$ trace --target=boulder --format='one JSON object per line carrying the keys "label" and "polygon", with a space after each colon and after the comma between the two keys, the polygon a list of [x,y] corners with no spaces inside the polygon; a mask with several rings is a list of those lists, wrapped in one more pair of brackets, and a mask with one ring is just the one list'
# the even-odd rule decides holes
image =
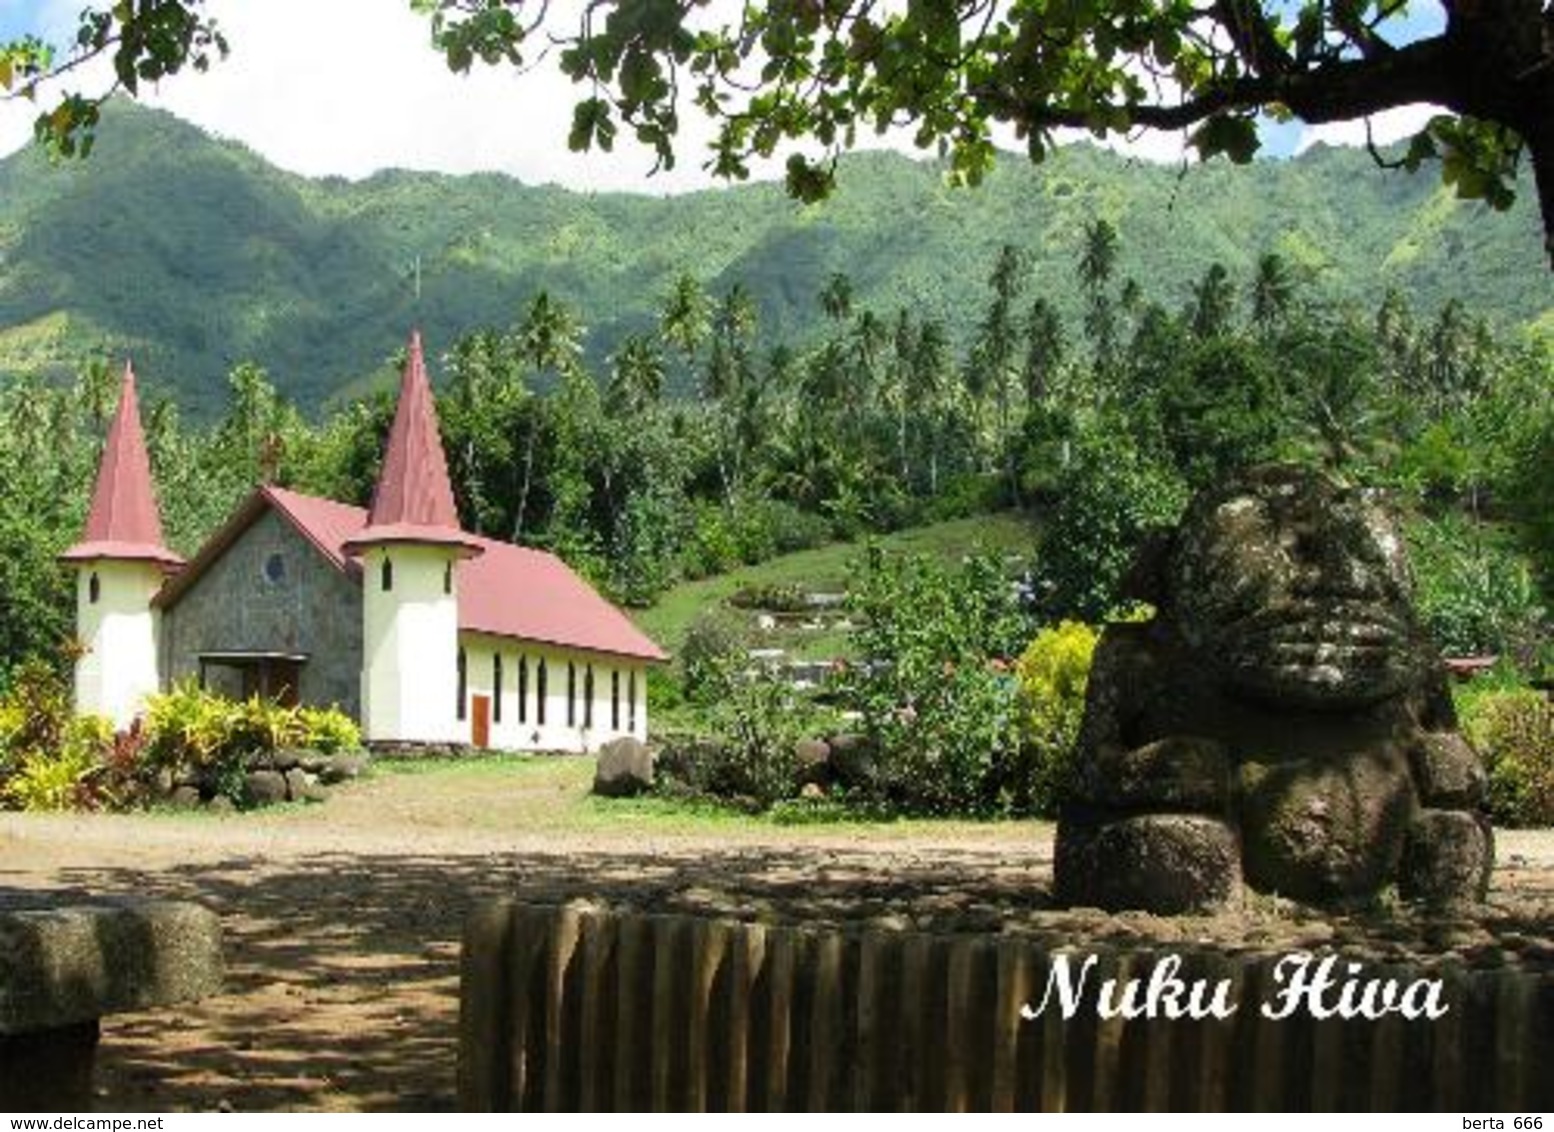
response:
{"label": "boulder", "polygon": [[244,780],[244,790],[247,802],[256,807],[263,807],[285,802],[288,798],[287,778],[276,770],[259,770],[248,773]]}
{"label": "boulder", "polygon": [[307,749],[290,748],[279,748],[272,752],[270,759],[273,769],[283,772],[299,767],[305,759],[314,756],[318,753]]}
{"label": "boulder", "polygon": [[653,759],[651,751],[643,742],[631,737],[623,737],[606,743],[599,751],[593,788],[593,793],[607,797],[624,797],[639,794],[651,789],[653,784]]}
{"label": "boulder", "polygon": [[291,801],[322,802],[328,795],[316,777],[304,771],[299,767],[295,767],[285,773],[288,796]]}
{"label": "boulder", "polygon": [[831,747],[822,739],[805,739],[796,743],[795,752],[801,781],[807,784],[823,785],[830,777],[830,769]]}
{"label": "boulder", "polygon": [[1408,830],[1399,875],[1399,892],[1405,899],[1433,906],[1478,902],[1486,896],[1493,858],[1492,832],[1488,822],[1480,815],[1457,810],[1428,810],[1420,812]]}
{"label": "boulder", "polygon": [[870,739],[865,734],[843,733],[831,737],[826,741],[830,751],[830,767],[837,781],[850,788],[864,787],[872,783],[876,775],[876,752]]}
{"label": "boulder", "polygon": [[224,794],[215,794],[206,804],[206,809],[212,814],[225,816],[236,812],[236,806],[232,799]]}
{"label": "boulder", "polygon": [[168,796],[169,804],[176,810],[190,810],[197,809],[201,804],[202,798],[198,789],[191,785],[181,785],[173,788]]}
{"label": "boulder", "polygon": [[1098,820],[1066,815],[1059,829],[1055,852],[1056,896],[1062,904],[1111,910],[1136,909],[1164,915],[1209,911],[1225,906],[1239,896],[1241,879],[1235,830],[1219,819],[1194,815],[1148,814],[1113,820]]}
{"label": "boulder", "polygon": [[364,774],[368,765],[366,755],[338,752],[324,760],[316,772],[320,781],[327,785],[333,785],[343,782],[356,780]]}
{"label": "boulder", "polygon": [[1407,761],[1396,749],[1382,747],[1341,758],[1321,760],[1291,760],[1275,764],[1246,763],[1241,768],[1244,870],[1248,883],[1259,890],[1310,902],[1348,899],[1374,893],[1396,873],[1416,804]]}

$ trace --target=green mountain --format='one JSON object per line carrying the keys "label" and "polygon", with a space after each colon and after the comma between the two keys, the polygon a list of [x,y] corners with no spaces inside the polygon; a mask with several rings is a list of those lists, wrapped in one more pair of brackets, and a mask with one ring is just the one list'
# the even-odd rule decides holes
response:
{"label": "green mountain", "polygon": [[776,185],[755,185],[668,198],[534,188],[507,177],[386,172],[360,182],[310,180],[281,171],[241,145],[213,138],[167,114],[124,103],[110,107],[98,146],[87,162],[53,165],[31,148],[0,162],[0,374],[68,375],[93,351],[132,352],[149,386],[172,394],[192,413],[212,412],[224,394],[224,375],[237,361],[256,361],[303,406],[316,406],[376,373],[413,325],[422,325],[434,350],[475,326],[508,324],[541,287],[579,309],[590,330],[589,355],[599,363],[624,334],[653,325],[657,301],[676,274],[689,269],[717,293],[741,281],[757,299],[767,340],[805,338],[821,321],[815,296],[832,271],[850,275],[857,304],[886,313],[905,303],[966,328],[981,310],[996,249],[1011,242],[1032,253],[1032,285],[1077,321],[1079,305],[1074,269],[1083,226],[1099,214],[1122,233],[1120,276],[1137,278],[1147,295],[1176,305],[1211,262],[1221,261],[1244,283],[1260,253],[1276,249],[1310,271],[1316,293],[1376,304],[1386,286],[1401,287],[1417,311],[1429,313],[1452,295],[1505,322],[1554,321],[1554,305],[1530,183],[1508,215],[1452,199],[1433,169],[1414,175],[1380,170],[1358,150],[1316,149],[1298,159],[1234,168],[1221,162],[1182,171],[1131,161],[1089,146],[1068,146],[1039,168],[1011,155],[980,190],[949,190],[935,167],[891,154],[858,154],[844,162],[839,193],[823,206],[797,206]]}

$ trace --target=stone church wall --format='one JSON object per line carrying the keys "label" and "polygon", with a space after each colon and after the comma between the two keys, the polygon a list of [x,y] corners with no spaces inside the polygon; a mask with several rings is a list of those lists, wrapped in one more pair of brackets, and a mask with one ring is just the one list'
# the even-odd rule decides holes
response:
{"label": "stone church wall", "polygon": [[173,681],[198,676],[200,654],[218,652],[269,652],[305,655],[308,659],[301,669],[299,695],[302,703],[323,706],[333,704],[358,717],[362,661],[362,597],[359,585],[340,572],[286,521],[270,510],[254,523],[164,615],[162,630],[162,669]]}

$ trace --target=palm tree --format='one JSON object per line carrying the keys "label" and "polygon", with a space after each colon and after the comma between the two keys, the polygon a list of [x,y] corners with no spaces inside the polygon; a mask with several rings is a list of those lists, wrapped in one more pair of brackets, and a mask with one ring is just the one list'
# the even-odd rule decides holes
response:
{"label": "palm tree", "polygon": [[1108,383],[1116,358],[1116,335],[1115,316],[1109,289],[1116,268],[1119,251],[1119,236],[1116,228],[1106,218],[1098,218],[1086,227],[1078,269],[1081,284],[1086,293],[1085,330],[1091,341],[1097,370],[1102,388]]}
{"label": "palm tree", "polygon": [[656,341],[648,334],[632,334],[625,339],[611,361],[612,372],[609,387],[609,411],[619,416],[634,416],[642,413],[658,403],[662,395],[665,376],[665,359]]}
{"label": "palm tree", "polygon": [[1039,296],[1033,301],[1026,323],[1026,357],[1022,377],[1028,406],[1034,407],[1044,403],[1053,391],[1055,375],[1062,363],[1066,350],[1061,315],[1045,296]]}
{"label": "palm tree", "polygon": [[1228,331],[1234,313],[1235,293],[1227,270],[1221,263],[1213,263],[1198,284],[1194,287],[1191,329],[1195,337],[1204,340],[1220,336]]}
{"label": "palm tree", "polygon": [[543,290],[534,297],[517,326],[515,344],[519,355],[536,371],[550,371],[561,377],[580,364],[586,328],[568,307],[552,299],[548,292]]}
{"label": "palm tree", "polygon": [[1295,279],[1287,261],[1276,252],[1267,252],[1259,259],[1253,281],[1251,301],[1253,323],[1261,330],[1268,331],[1283,321],[1288,314],[1294,298]]}
{"label": "palm tree", "polygon": [[663,342],[680,356],[686,375],[685,389],[694,383],[693,377],[697,356],[709,336],[711,328],[710,302],[700,283],[691,275],[683,273],[678,276],[661,302],[659,312],[659,335]]}

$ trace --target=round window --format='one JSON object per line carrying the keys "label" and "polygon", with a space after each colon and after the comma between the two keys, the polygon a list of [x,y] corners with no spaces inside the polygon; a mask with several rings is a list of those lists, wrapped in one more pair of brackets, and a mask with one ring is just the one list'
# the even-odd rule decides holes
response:
{"label": "round window", "polygon": [[272,584],[280,584],[286,577],[286,566],[284,556],[279,553],[272,553],[265,561],[263,571],[265,579]]}

